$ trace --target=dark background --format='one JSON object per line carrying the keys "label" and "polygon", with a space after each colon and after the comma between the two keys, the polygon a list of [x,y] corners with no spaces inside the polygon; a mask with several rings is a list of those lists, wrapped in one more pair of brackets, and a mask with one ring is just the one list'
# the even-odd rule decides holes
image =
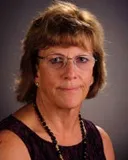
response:
{"label": "dark background", "polygon": [[[105,49],[107,53],[107,64],[108,76],[107,80],[108,82],[106,88],[95,98],[91,100],[85,100],[82,109],[82,113],[84,118],[92,120],[96,124],[104,128],[110,136],[113,143],[116,155],[116,160],[128,160],[128,128],[127,124],[128,120],[127,115],[128,115],[128,111],[127,107],[128,103],[128,70],[128,28],[128,1],[126,0],[74,0],[70,1],[75,3],[81,7],[86,8],[90,11],[95,14],[104,27],[106,40],[105,41]],[[13,91],[14,81],[15,77],[18,72],[19,66],[19,62],[21,54],[21,41],[24,36],[32,18],[36,16],[38,12],[43,10],[52,1],[48,0],[9,0],[0,0],[0,120],[16,110],[22,105],[17,103],[15,99],[15,95]]]}

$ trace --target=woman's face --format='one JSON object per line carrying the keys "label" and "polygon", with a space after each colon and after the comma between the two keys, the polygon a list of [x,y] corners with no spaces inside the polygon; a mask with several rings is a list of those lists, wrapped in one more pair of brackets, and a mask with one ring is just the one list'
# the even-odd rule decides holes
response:
{"label": "woman's face", "polygon": [[[67,48],[59,47],[52,47],[46,50],[42,50],[39,52],[39,56],[44,57],[48,57],[44,59],[39,59],[39,65],[37,71],[37,75],[35,79],[35,81],[39,83],[39,86],[37,90],[37,95],[44,103],[46,102],[49,104],[57,106],[61,108],[65,107],[68,108],[72,108],[80,106],[83,100],[85,99],[91,85],[92,85],[93,81],[93,68],[94,64],[90,65],[86,61],[86,56],[91,58],[93,57],[91,49],[85,50],[78,47],[76,47],[72,46]],[[62,67],[63,57],[69,57],[68,61],[65,60],[65,65],[63,66]],[[74,61],[70,58],[74,58],[75,57],[78,56]],[[79,57],[81,55],[84,57]]]}

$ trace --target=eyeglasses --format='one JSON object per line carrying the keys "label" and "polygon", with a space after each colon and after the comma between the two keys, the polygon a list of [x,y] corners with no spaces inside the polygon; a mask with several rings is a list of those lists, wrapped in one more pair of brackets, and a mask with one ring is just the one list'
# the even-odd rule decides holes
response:
{"label": "eyeglasses", "polygon": [[46,61],[46,62],[48,66],[49,67],[55,69],[63,69],[65,66],[66,68],[66,66],[68,62],[68,60],[72,60],[73,62],[79,69],[84,70],[86,69],[94,66],[96,59],[91,55],[79,55],[72,58],[67,57],[61,54],[50,54],[52,55],[48,55],[44,57],[42,56],[37,56],[38,58],[43,60]]}

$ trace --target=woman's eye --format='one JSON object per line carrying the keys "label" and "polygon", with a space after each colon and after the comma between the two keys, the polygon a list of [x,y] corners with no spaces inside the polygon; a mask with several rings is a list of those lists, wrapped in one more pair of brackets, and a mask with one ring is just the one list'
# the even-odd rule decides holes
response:
{"label": "woman's eye", "polygon": [[63,62],[63,58],[61,57],[53,57],[55,58],[51,58],[50,61],[52,64],[61,63]]}
{"label": "woman's eye", "polygon": [[90,60],[88,58],[83,56],[79,56],[78,58],[77,56],[76,62],[81,63],[86,63]]}

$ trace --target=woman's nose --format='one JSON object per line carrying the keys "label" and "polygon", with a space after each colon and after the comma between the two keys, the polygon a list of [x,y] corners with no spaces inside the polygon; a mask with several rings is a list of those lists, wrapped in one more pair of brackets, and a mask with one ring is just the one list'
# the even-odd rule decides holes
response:
{"label": "woman's nose", "polygon": [[76,67],[73,61],[74,60],[68,60],[66,65],[64,69],[64,78],[67,79],[71,80],[72,79],[76,79],[77,77]]}

